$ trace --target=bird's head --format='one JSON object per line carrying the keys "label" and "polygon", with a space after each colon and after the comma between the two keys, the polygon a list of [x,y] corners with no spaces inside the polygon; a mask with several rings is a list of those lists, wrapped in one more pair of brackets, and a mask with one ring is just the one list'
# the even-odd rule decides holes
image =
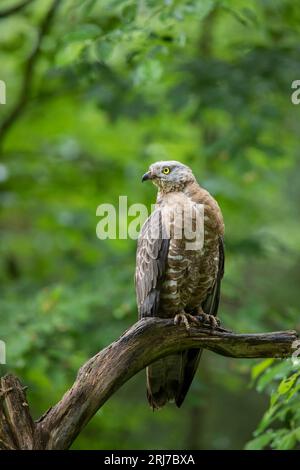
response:
{"label": "bird's head", "polygon": [[182,163],[175,161],[160,161],[155,163],[150,166],[148,172],[143,175],[142,181],[151,180],[160,190],[164,192],[179,191],[183,190],[186,185],[196,180],[190,168]]}

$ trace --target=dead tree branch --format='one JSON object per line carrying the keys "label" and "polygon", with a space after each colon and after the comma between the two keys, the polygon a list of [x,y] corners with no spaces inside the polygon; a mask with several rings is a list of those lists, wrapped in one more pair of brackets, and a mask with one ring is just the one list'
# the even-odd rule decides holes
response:
{"label": "dead tree branch", "polygon": [[32,449],[34,424],[29,411],[29,407],[26,399],[25,392],[18,378],[17,378],[12,375],[8,375],[0,379],[0,449]]}
{"label": "dead tree branch", "polygon": [[284,358],[291,356],[293,352],[292,344],[297,338],[296,331],[283,331],[270,333],[248,334],[237,334],[219,327],[213,332],[207,327],[192,327],[188,333],[183,326],[178,327],[170,320],[149,318],[136,323],[116,341],[90,359],[80,370],[73,385],[56,405],[49,409],[33,426],[29,413],[26,398],[18,380],[11,376],[2,377],[1,386],[5,397],[0,404],[0,421],[2,432],[0,436],[0,448],[65,449],[69,448],[73,441],[101,406],[127,381],[138,372],[159,358],[190,348],[200,347],[224,356],[236,358],[263,358],[267,357]]}

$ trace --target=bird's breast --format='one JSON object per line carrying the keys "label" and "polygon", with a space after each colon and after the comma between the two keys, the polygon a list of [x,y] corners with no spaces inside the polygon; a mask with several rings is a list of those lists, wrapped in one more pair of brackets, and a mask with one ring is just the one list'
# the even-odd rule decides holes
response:
{"label": "bird's breast", "polygon": [[[160,315],[169,317],[186,308],[190,309],[200,305],[205,299],[212,288],[216,278],[219,258],[218,251],[218,235],[217,231],[211,228],[208,219],[203,223],[204,239],[201,248],[189,249],[191,240],[187,239],[183,230],[181,239],[177,239],[171,235],[168,255],[166,271],[161,290],[160,303]],[[171,234],[174,227],[171,227]]]}

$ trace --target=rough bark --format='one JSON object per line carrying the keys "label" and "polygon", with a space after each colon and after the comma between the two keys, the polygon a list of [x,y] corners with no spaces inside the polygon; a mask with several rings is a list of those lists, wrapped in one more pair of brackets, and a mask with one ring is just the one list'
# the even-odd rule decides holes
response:
{"label": "rough bark", "polygon": [[10,374],[1,378],[0,399],[0,449],[32,449],[33,439],[34,424],[30,414],[25,392],[25,388],[21,384],[18,378]]}
{"label": "rough bark", "polygon": [[[184,326],[177,327],[171,320],[166,320],[150,318],[139,321],[123,334],[119,339],[97,354],[82,366],[73,385],[56,405],[49,409],[33,426],[28,409],[26,398],[18,380],[12,376],[3,377],[1,382],[5,406],[0,405],[1,441],[6,443],[1,448],[67,449],[96,412],[109,398],[112,394],[134,375],[149,364],[162,357],[192,347],[201,347],[221,355],[237,358],[261,358],[270,357],[283,358],[291,356],[293,352],[292,344],[297,338],[296,331],[288,331],[254,334],[236,334],[219,327],[213,332],[207,327],[191,327],[188,332]],[[5,419],[1,418],[4,413]]]}

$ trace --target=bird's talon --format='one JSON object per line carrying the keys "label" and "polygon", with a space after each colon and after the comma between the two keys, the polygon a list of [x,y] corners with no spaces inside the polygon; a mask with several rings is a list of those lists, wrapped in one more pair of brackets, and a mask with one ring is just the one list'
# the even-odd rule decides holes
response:
{"label": "bird's talon", "polygon": [[199,325],[199,320],[195,317],[194,316],[189,314],[190,313],[177,313],[174,318],[174,323],[175,325],[179,325],[184,324],[185,327],[187,331],[189,331],[192,323]]}
{"label": "bird's talon", "polygon": [[218,327],[220,327],[221,323],[219,319],[213,315],[204,313],[202,310],[197,317],[200,318],[202,323],[207,324],[207,322],[210,326],[212,330],[213,330]]}

